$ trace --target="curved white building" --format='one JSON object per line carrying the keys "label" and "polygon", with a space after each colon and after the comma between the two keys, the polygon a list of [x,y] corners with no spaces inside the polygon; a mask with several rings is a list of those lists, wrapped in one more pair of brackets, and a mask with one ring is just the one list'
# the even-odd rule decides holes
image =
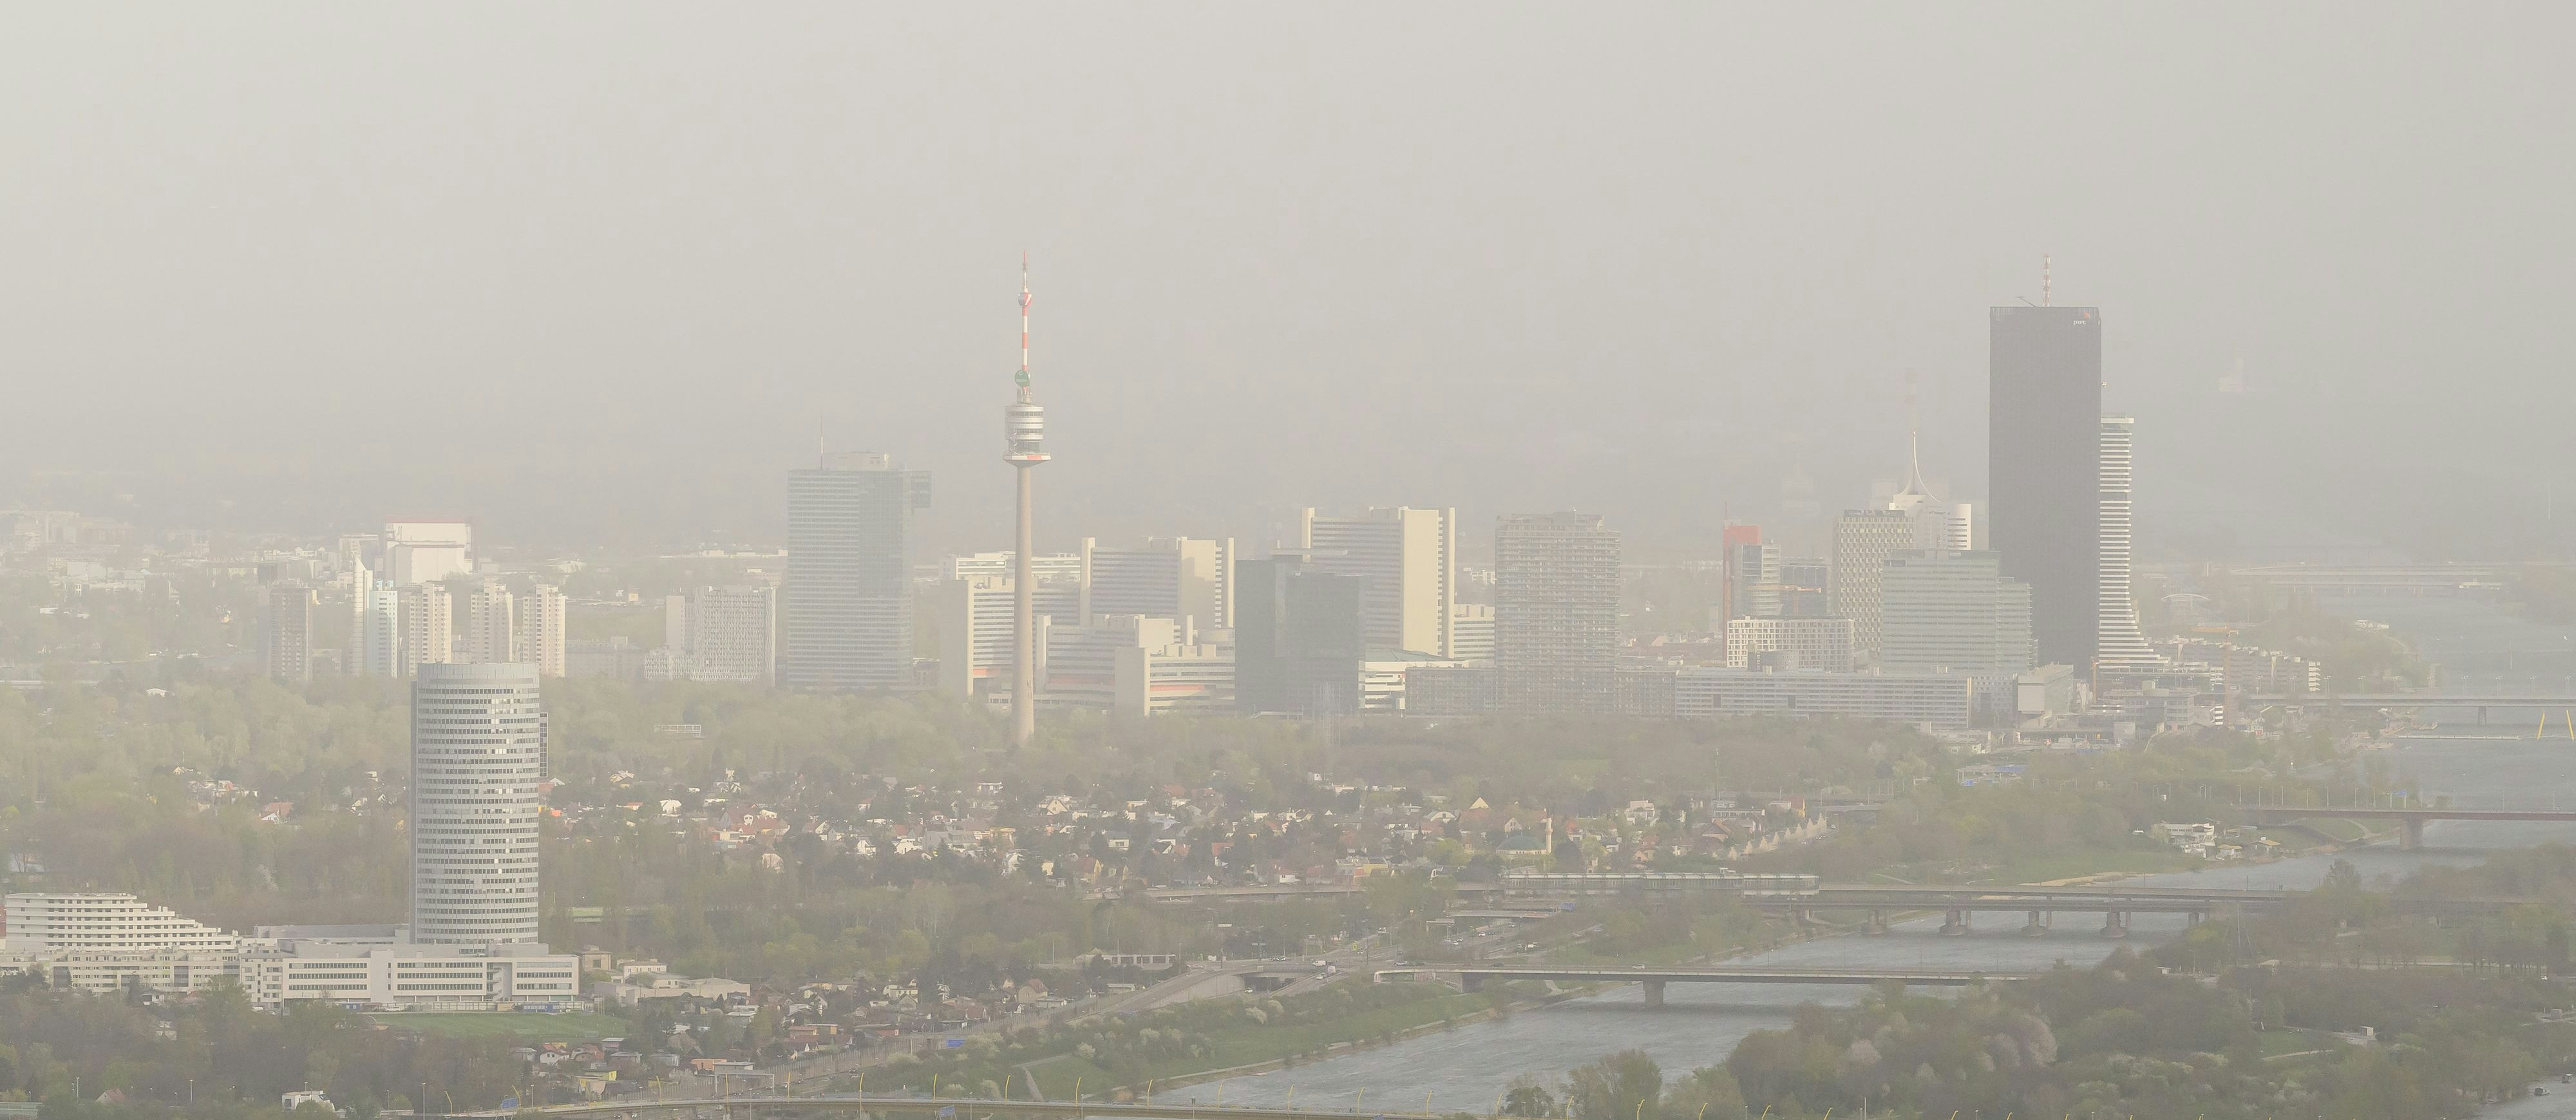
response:
{"label": "curved white building", "polygon": [[543,735],[537,666],[521,663],[420,665],[413,686],[411,817],[412,860],[410,941],[419,945],[535,942],[539,936],[539,817],[542,811]]}
{"label": "curved white building", "polygon": [[2100,421],[2098,607],[2096,665],[2113,667],[2160,664],[2162,660],[2143,639],[2131,587],[2132,544],[2133,416],[2103,416]]}

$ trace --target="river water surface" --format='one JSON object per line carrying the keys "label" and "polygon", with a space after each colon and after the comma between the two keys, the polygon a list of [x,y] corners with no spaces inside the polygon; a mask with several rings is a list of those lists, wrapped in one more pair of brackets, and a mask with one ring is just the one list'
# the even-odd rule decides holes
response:
{"label": "river water surface", "polygon": [[[1335,1110],[1491,1110],[1507,1082],[1524,1072],[1549,1080],[1611,1052],[1637,1047],[1650,1053],[1670,1077],[1720,1061],[1752,1030],[1783,1027],[1797,1004],[1850,1005],[1864,990],[1838,986],[1744,986],[1673,984],[1662,1009],[1648,1009],[1637,985],[1289,1069],[1204,1083],[1170,1094],[1204,1101]],[[1743,959],[1753,965],[2020,971],[2095,963],[2122,944],[2100,938],[2098,921],[2069,914],[2045,937],[2023,937],[2019,915],[1984,915],[1968,937],[1941,937],[1937,916],[1903,924],[1885,936],[1833,938],[1797,944]],[[2354,613],[2390,624],[2445,670],[2445,688],[2465,691],[2576,684],[2576,629],[2527,624],[2480,604],[2451,599],[2370,603]],[[2384,754],[2399,774],[2413,777],[2428,796],[2449,796],[2455,804],[2534,806],[2554,797],[2576,808],[2576,740],[2532,738],[2537,715],[2527,724],[2440,727],[2436,733],[2514,735],[2515,739],[2410,739]],[[2486,850],[2576,840],[2576,823],[2436,822],[2427,826],[2424,848],[2406,853],[2384,846],[2257,865],[2142,877],[2140,884],[2305,888],[2319,883],[2336,858],[2351,860],[2367,879],[2395,878],[2431,864],[2476,862]],[[2179,915],[2137,915],[2127,943],[2144,948],[2177,937],[2185,921]],[[2519,1101],[2494,1115],[2576,1118],[2576,1086],[2565,1094]]]}

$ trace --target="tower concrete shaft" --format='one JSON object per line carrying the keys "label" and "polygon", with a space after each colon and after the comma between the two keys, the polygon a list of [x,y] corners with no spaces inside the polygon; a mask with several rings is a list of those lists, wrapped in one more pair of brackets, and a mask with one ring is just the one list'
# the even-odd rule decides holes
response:
{"label": "tower concrete shaft", "polygon": [[1031,561],[1033,550],[1033,461],[1016,462],[1017,524],[1013,565],[1014,591],[1014,632],[1011,742],[1021,746],[1032,740],[1035,728],[1035,681],[1033,579]]}

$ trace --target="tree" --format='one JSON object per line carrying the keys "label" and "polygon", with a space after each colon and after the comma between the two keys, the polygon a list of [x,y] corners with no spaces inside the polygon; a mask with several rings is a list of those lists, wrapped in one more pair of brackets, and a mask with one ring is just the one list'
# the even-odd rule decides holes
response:
{"label": "tree", "polygon": [[1660,1093],[1662,1076],[1658,1064],[1642,1049],[1623,1050],[1569,1071],[1563,1093],[1569,1115],[1580,1120],[1635,1120],[1654,1108]]}

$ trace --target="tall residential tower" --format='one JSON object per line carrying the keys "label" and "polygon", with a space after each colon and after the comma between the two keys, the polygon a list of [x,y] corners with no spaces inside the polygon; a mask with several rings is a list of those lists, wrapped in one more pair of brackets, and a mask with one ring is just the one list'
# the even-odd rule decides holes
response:
{"label": "tall residential tower", "polygon": [[2097,664],[2140,667],[2161,662],[2142,635],[2132,589],[2132,442],[2134,418],[2129,416],[2103,416],[2100,421],[2100,509]]}
{"label": "tall residential tower", "polygon": [[1496,654],[1501,677],[1502,704],[1520,711],[1609,711],[1617,668],[1621,541],[1618,533],[1605,528],[1599,515],[1566,512],[1553,514],[1505,515],[1496,528]]}

